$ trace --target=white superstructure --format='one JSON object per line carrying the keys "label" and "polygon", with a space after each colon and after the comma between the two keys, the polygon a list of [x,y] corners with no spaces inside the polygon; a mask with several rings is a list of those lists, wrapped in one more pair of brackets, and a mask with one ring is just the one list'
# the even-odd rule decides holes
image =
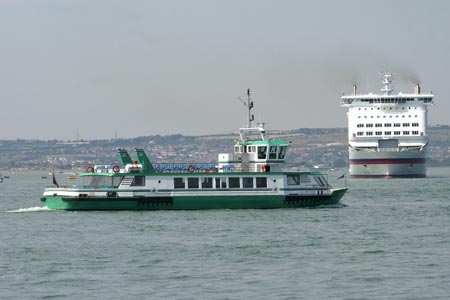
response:
{"label": "white superstructure", "polygon": [[420,85],[416,84],[414,93],[402,93],[394,94],[392,82],[393,74],[383,72],[381,94],[357,94],[357,87],[353,86],[353,95],[343,95],[341,105],[347,108],[350,175],[354,177],[426,177],[426,147],[428,143],[427,128],[427,118],[428,106],[433,103],[433,93],[421,94]]}

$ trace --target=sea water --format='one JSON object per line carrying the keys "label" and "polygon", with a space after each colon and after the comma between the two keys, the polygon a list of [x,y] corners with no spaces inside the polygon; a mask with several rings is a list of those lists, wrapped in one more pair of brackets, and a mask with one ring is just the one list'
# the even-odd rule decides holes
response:
{"label": "sea water", "polygon": [[[348,185],[349,190],[342,200],[343,205],[311,209],[233,210],[181,211],[95,211],[73,212],[50,210],[42,207],[39,199],[45,186],[51,185],[51,176],[41,172],[29,172],[3,173],[10,176],[0,186],[0,299],[268,299],[450,299],[450,168],[429,168],[427,179],[337,179],[344,171],[331,173],[328,178],[333,185]],[[57,174],[57,179],[64,184],[72,184],[65,174]]]}

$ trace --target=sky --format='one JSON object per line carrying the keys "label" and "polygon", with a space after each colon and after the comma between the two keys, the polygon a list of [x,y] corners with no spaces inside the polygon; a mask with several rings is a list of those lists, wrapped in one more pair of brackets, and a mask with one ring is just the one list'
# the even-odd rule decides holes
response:
{"label": "sky", "polygon": [[436,104],[429,109],[429,125],[450,124],[450,17],[450,1],[368,1],[342,1],[232,0],[223,1],[205,0],[176,1],[112,0],[0,0],[0,139],[57,139],[61,140],[127,138],[161,134],[205,135],[234,132],[245,123],[245,109],[238,98],[245,98],[247,88],[251,89],[255,107],[253,112],[257,121],[264,121],[271,130],[314,128],[347,127],[346,110],[339,105],[342,93],[351,94],[352,84],[358,84],[360,92],[380,92],[380,71],[394,72],[396,92],[413,92],[415,82],[420,82],[423,92],[433,92]]}

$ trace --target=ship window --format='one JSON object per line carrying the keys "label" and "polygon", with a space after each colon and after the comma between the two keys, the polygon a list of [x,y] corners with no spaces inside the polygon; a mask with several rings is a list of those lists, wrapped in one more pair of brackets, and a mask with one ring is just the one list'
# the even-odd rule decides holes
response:
{"label": "ship window", "polygon": [[121,184],[120,183],[124,177],[122,176],[115,176],[110,179],[112,179],[112,183],[111,181],[113,187],[117,187]]}
{"label": "ship window", "polygon": [[280,149],[279,155],[279,159],[284,159],[286,154],[287,148],[287,146],[281,146]]}
{"label": "ship window", "polygon": [[357,124],[357,128],[361,128],[364,127],[364,124],[360,123],[361,124]]}
{"label": "ship window", "polygon": [[215,180],[215,187],[217,188],[221,188],[225,189],[226,187],[226,182],[225,177],[222,181],[222,178],[218,177],[216,177]]}
{"label": "ship window", "polygon": [[253,188],[253,177],[243,177],[243,188]]}
{"label": "ship window", "polygon": [[394,135],[400,135],[400,131],[394,131]]}
{"label": "ship window", "polygon": [[232,188],[240,188],[240,178],[238,177],[230,177],[229,180],[229,187]]}
{"label": "ship window", "polygon": [[358,137],[359,136],[363,136],[363,132],[357,132]]}
{"label": "ship window", "polygon": [[410,132],[408,131],[403,131],[403,135],[409,135]]}
{"label": "ship window", "polygon": [[401,126],[400,123],[394,123],[394,127],[400,127]]}
{"label": "ship window", "polygon": [[391,127],[392,124],[390,123],[385,123],[384,126],[387,127]]}
{"label": "ship window", "polygon": [[267,155],[266,153],[267,149],[267,147],[265,146],[258,146],[258,159],[266,159]]}
{"label": "ship window", "polygon": [[235,153],[239,153],[239,146],[235,146],[234,149]]}
{"label": "ship window", "polygon": [[368,132],[370,131],[366,132],[367,137],[368,136],[372,136],[373,134],[373,132]]}
{"label": "ship window", "polygon": [[213,181],[211,177],[205,177],[201,179],[201,187],[204,188],[212,188],[212,185]]}
{"label": "ship window", "polygon": [[420,133],[417,131],[412,131],[412,135],[417,135]]}
{"label": "ship window", "polygon": [[382,135],[382,132],[381,131],[377,131],[376,133],[375,131],[375,135],[380,136],[378,135]]}
{"label": "ship window", "polygon": [[267,178],[265,177],[256,177],[256,188],[267,188]]}
{"label": "ship window", "polygon": [[325,184],[321,177],[314,177],[314,178],[316,182],[319,186],[325,186]]}
{"label": "ship window", "polygon": [[276,159],[277,147],[278,146],[270,146],[269,151],[269,159]]}
{"label": "ship window", "polygon": [[375,127],[382,127],[382,123],[377,123],[376,122]]}
{"label": "ship window", "polygon": [[385,131],[385,133],[383,134],[387,135],[391,135],[391,131]]}
{"label": "ship window", "polygon": [[135,176],[130,186],[145,186],[145,176]]}
{"label": "ship window", "polygon": [[408,123],[403,123],[404,128],[405,127],[409,127],[411,125]]}
{"label": "ship window", "polygon": [[418,127],[419,125],[419,123],[412,123],[412,127]]}
{"label": "ship window", "polygon": [[174,178],[174,188],[177,189],[184,189],[185,187],[185,178]]}
{"label": "ship window", "polygon": [[189,179],[188,177],[188,188],[199,188],[199,178],[194,177],[190,177]]}
{"label": "ship window", "polygon": [[370,127],[369,128],[373,127],[373,124],[371,123],[366,124],[366,127]]}
{"label": "ship window", "polygon": [[287,178],[287,184],[290,185],[300,185],[300,176],[298,175],[288,175]]}

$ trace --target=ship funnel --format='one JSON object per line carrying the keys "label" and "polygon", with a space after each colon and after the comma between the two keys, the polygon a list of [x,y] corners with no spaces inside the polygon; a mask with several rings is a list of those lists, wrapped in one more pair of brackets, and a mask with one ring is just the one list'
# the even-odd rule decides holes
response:
{"label": "ship funnel", "polygon": [[421,92],[421,88],[419,83],[418,82],[415,86],[415,94],[420,94]]}
{"label": "ship funnel", "polygon": [[357,84],[353,85],[353,96],[356,96],[357,92],[357,85],[355,85]]}

